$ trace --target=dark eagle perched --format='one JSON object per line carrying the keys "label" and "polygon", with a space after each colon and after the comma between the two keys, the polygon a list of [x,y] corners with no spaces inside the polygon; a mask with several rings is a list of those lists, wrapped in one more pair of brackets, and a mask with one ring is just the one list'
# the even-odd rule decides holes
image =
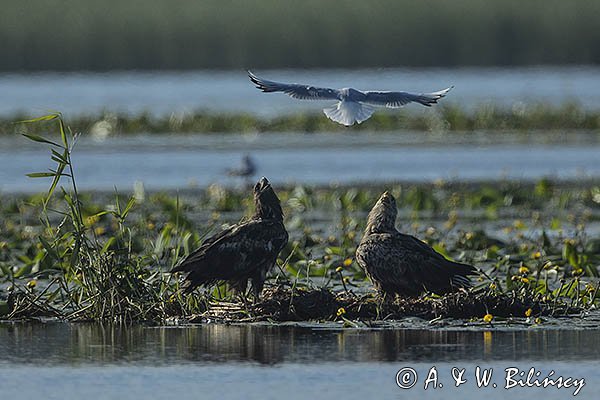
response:
{"label": "dark eagle perched", "polygon": [[398,232],[395,227],[397,209],[394,197],[389,192],[384,192],[369,214],[367,224],[364,235],[356,251],[356,259],[358,263],[364,270],[377,289],[384,294],[407,296],[416,296],[425,291],[441,294],[456,290],[458,288],[472,286],[467,276],[475,272],[474,267],[448,260],[428,245],[415,237]]}
{"label": "dark eagle perched", "polygon": [[186,292],[190,292],[200,285],[209,285],[218,281],[226,281],[240,293],[245,294],[249,278],[251,280],[255,298],[258,298],[263,288],[266,274],[275,263],[278,255],[288,242],[288,234],[283,223],[283,213],[280,205],[280,201],[266,178],[262,177],[253,189],[256,212],[250,220],[235,225],[205,240],[202,245],[173,268],[171,272],[187,272],[183,285]]}

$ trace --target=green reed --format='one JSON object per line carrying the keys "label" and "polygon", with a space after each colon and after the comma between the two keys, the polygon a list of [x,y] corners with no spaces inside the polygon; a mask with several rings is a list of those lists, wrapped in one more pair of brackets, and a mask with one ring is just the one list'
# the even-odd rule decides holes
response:
{"label": "green reed", "polygon": [[[163,322],[170,318],[191,317],[232,298],[221,289],[187,296],[180,294],[177,280],[166,273],[180,257],[192,251],[209,235],[249,213],[251,206],[248,193],[216,186],[189,194],[146,193],[139,187],[133,195],[79,193],[76,182],[76,168],[71,159],[79,135],[68,127],[59,113],[24,122],[31,124],[56,126],[57,135],[27,133],[25,137],[49,148],[53,166],[48,170],[29,174],[30,178],[49,179],[49,191],[34,195],[2,195],[0,205],[0,281],[12,287],[8,298],[2,296],[8,287],[0,285],[0,314],[5,318],[27,318],[47,316],[73,320],[141,321]],[[590,308],[598,303],[598,280],[600,260],[600,237],[589,236],[586,225],[600,220],[600,186],[595,182],[566,183],[542,179],[533,183],[507,181],[495,183],[473,183],[393,184],[384,186],[399,200],[399,229],[421,238],[447,257],[476,265],[481,271],[472,294],[461,297],[424,297],[433,310],[450,306],[448,315],[463,316],[486,309],[486,314],[534,317]],[[293,292],[304,295],[320,288],[349,295],[368,285],[365,275],[354,260],[353,254],[360,240],[367,213],[385,187],[379,186],[352,187],[277,187],[285,212],[290,241],[272,274],[274,285],[291,285]],[[505,235],[501,238],[489,230],[489,225]],[[518,304],[518,308],[507,310],[508,304]],[[464,312],[456,314],[457,306]],[[551,208],[552,215],[544,215]]]}

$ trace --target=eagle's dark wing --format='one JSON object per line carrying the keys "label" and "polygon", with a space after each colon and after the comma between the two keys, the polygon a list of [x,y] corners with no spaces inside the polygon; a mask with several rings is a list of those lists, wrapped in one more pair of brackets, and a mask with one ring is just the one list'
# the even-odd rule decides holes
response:
{"label": "eagle's dark wing", "polygon": [[200,247],[181,260],[171,269],[170,273],[181,272],[190,272],[190,271],[196,263],[200,262],[205,259],[206,254],[214,245],[222,240],[226,241],[230,237],[235,237],[236,233],[240,226],[241,225],[233,225],[221,231],[208,238],[204,239]]}
{"label": "eagle's dark wing", "polygon": [[253,74],[252,72],[248,71],[248,75],[250,79],[256,86],[256,87],[264,92],[282,92],[296,99],[307,100],[339,100],[339,91],[334,89],[309,86],[309,85],[281,83],[262,79]]}
{"label": "eagle's dark wing", "polygon": [[429,93],[416,94],[407,92],[386,92],[370,91],[364,92],[365,97],[360,101],[362,102],[379,106],[384,106],[390,108],[399,108],[411,102],[416,102],[429,107],[447,94],[453,87],[448,88],[440,91]]}
{"label": "eagle's dark wing", "polygon": [[473,267],[448,260],[425,243],[409,235],[386,233],[381,234],[372,234],[362,242],[357,251],[357,258],[365,267],[372,280],[376,282],[383,291],[394,292],[401,294],[415,295],[425,290],[441,293],[447,292],[453,288],[471,286],[466,276],[474,272]]}
{"label": "eagle's dark wing", "polygon": [[206,240],[201,247],[187,257],[170,272],[187,272],[185,287],[190,291],[198,285],[207,284],[220,280],[229,281],[239,281],[246,280],[258,270],[262,268],[267,269],[273,265],[278,254],[287,242],[288,236],[281,222],[272,220],[252,220],[245,223],[233,226]]}
{"label": "eagle's dark wing", "polygon": [[391,234],[372,234],[362,240],[357,250],[356,257],[358,262],[365,270],[368,276],[379,289],[386,292],[405,294],[417,294],[423,290],[422,286],[414,287],[415,280],[407,266],[402,260],[403,254],[396,245]]}
{"label": "eagle's dark wing", "polygon": [[[431,246],[412,236],[399,233],[395,236],[395,240],[407,255],[407,262],[415,263],[414,272],[419,274],[422,281],[427,289],[434,292],[439,291],[443,292],[448,290],[452,287],[467,287],[472,286],[467,276],[475,273],[475,269],[473,266],[452,261],[447,259],[442,255],[434,250]],[[417,266],[420,261],[421,269]]]}

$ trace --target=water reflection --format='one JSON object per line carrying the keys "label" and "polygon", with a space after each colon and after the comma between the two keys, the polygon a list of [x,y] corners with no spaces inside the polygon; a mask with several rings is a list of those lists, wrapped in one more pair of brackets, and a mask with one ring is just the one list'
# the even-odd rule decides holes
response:
{"label": "water reflection", "polygon": [[108,326],[97,324],[66,324],[62,323],[34,324],[0,324],[0,363],[48,364],[125,363],[147,364],[250,362],[264,364],[348,361],[352,362],[405,361],[414,362],[488,360],[597,360],[600,356],[600,336],[597,330],[542,330],[486,331],[424,330],[409,329],[395,330],[354,330],[316,329],[309,327],[253,325],[208,325],[185,327]]}

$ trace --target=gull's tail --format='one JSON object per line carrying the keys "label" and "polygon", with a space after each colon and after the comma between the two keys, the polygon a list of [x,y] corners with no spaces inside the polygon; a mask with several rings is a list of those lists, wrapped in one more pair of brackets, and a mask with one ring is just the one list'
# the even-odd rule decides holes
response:
{"label": "gull's tail", "polygon": [[375,110],[375,108],[369,105],[350,101],[340,101],[332,106],[322,109],[327,117],[332,120],[346,126],[352,126],[355,122],[359,124],[368,119],[369,119]]}

